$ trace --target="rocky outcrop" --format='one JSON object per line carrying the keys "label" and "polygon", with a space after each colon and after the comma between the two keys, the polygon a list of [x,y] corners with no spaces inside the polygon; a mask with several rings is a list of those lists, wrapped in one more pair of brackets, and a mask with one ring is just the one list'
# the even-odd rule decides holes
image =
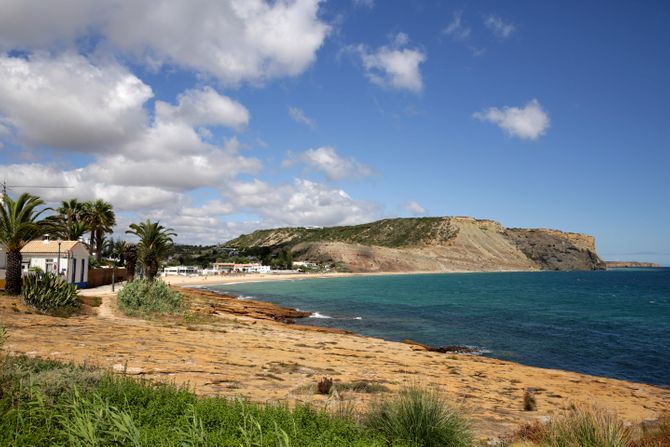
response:
{"label": "rocky outcrop", "polygon": [[608,269],[613,268],[660,268],[661,266],[660,264],[648,262],[628,261],[605,261],[606,266]]}
{"label": "rocky outcrop", "polygon": [[602,270],[606,266],[596,253],[595,240],[592,236],[549,229],[507,229],[495,221],[459,216],[455,217],[388,219],[367,224],[353,226],[309,229],[305,228],[284,228],[258,231],[227,242],[226,246],[254,252],[291,250],[295,259],[323,264],[333,264],[352,272],[429,272],[452,271],[518,271],[541,270]]}
{"label": "rocky outcrop", "polygon": [[523,229],[513,228],[505,231],[505,235],[530,259],[536,263],[541,270],[605,270],[605,264],[597,255],[595,249],[595,240],[592,236],[575,233],[569,233],[547,229]]}

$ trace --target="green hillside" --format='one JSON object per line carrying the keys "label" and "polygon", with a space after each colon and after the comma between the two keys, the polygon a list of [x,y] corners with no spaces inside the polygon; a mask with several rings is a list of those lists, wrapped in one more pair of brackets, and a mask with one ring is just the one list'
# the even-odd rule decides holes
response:
{"label": "green hillside", "polygon": [[257,247],[271,247],[292,246],[302,242],[339,242],[388,247],[395,247],[414,246],[431,243],[443,243],[454,237],[457,233],[457,228],[451,225],[448,218],[434,217],[424,218],[401,218],[387,219],[359,225],[318,228],[282,228],[267,230],[260,230],[250,234],[244,235],[225,243],[226,247],[242,249]]}

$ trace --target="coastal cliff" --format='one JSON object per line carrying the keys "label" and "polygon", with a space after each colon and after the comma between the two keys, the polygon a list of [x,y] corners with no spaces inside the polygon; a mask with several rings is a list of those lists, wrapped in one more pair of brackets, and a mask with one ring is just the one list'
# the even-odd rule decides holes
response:
{"label": "coastal cliff", "polygon": [[224,246],[243,250],[273,252],[290,249],[295,260],[307,261],[319,264],[332,264],[350,272],[402,272],[556,270],[603,270],[606,266],[596,253],[595,240],[592,236],[549,229],[533,229],[505,228],[498,222],[467,217],[431,217],[386,219],[361,225],[319,228],[282,228],[257,231],[226,242]]}

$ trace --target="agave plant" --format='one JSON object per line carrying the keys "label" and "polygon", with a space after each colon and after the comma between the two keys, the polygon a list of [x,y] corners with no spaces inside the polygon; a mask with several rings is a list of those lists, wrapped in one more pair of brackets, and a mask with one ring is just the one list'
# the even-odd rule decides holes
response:
{"label": "agave plant", "polygon": [[77,297],[77,290],[76,286],[69,284],[59,276],[40,272],[27,275],[23,280],[22,295],[24,302],[42,312],[49,313],[60,313],[69,311],[79,307],[80,303]]}

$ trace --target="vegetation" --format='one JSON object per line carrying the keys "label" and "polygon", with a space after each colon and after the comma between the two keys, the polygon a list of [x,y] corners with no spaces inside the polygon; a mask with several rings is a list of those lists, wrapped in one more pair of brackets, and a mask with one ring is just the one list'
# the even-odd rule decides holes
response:
{"label": "vegetation", "polygon": [[134,244],[126,243],[123,253],[124,253],[124,263],[126,268],[127,274],[127,281],[130,282],[134,281],[137,259],[137,246]]}
{"label": "vegetation", "polygon": [[445,242],[457,235],[457,229],[440,217],[428,218],[405,218],[387,219],[359,225],[321,228],[283,228],[268,230],[260,230],[250,234],[241,236],[225,243],[226,246],[241,249],[247,249],[255,247],[291,247],[302,242],[340,242],[389,247],[415,246],[431,242]]}
{"label": "vegetation", "polygon": [[82,213],[82,217],[90,232],[90,249],[95,252],[96,260],[99,264],[102,259],[104,248],[104,242],[105,234],[113,232],[113,228],[116,224],[116,220],[112,205],[104,200],[98,199],[98,200],[87,202],[83,205]]}
{"label": "vegetation", "polygon": [[2,198],[2,206],[0,206],[0,243],[4,244],[7,254],[6,282],[5,287],[6,293],[10,295],[20,295],[22,286],[21,273],[22,256],[20,251],[28,242],[44,234],[46,227],[40,218],[45,209],[38,212],[37,208],[45,204],[40,198],[23,192],[16,200],[12,200],[8,195],[4,194]]}
{"label": "vegetation", "polygon": [[3,392],[0,396],[0,445],[25,446],[51,445],[96,446],[108,445],[143,446],[380,446],[386,445],[378,434],[353,422],[332,416],[307,406],[298,406],[291,410],[284,406],[260,406],[242,401],[219,398],[199,398],[184,388],[135,380],[88,368],[77,367],[57,362],[19,357],[10,357],[1,366],[0,382]]}
{"label": "vegetation", "polygon": [[639,429],[635,427],[628,427],[614,415],[595,408],[573,408],[568,412],[555,418],[548,425],[537,422],[525,425],[510,439],[503,444],[513,446],[519,445],[530,446],[555,447],[670,447],[670,415],[666,414],[654,423]]}
{"label": "vegetation", "polygon": [[131,224],[130,229],[125,232],[139,237],[139,241],[137,248],[138,259],[142,265],[148,280],[153,281],[158,272],[161,259],[168,253],[173,243],[172,237],[177,235],[171,228],[166,228],[157,221],[153,222],[149,220],[136,224]]}
{"label": "vegetation", "polygon": [[75,285],[69,284],[59,276],[46,273],[36,272],[23,277],[22,297],[25,303],[44,313],[53,314],[68,314],[80,307],[80,303],[77,295],[77,289]]}
{"label": "vegetation", "polygon": [[126,313],[132,315],[150,313],[169,313],[181,310],[182,302],[182,298],[180,294],[174,290],[170,289],[164,281],[160,280],[151,281],[147,279],[136,279],[126,284],[121,290],[118,295],[119,307]]}
{"label": "vegetation", "polygon": [[448,405],[436,391],[426,390],[415,387],[403,389],[397,396],[383,400],[373,408],[368,416],[367,424],[382,434],[389,444],[395,440],[401,440],[411,445],[431,447],[436,446],[464,447],[473,445],[473,439],[470,428],[469,423],[458,410]]}

